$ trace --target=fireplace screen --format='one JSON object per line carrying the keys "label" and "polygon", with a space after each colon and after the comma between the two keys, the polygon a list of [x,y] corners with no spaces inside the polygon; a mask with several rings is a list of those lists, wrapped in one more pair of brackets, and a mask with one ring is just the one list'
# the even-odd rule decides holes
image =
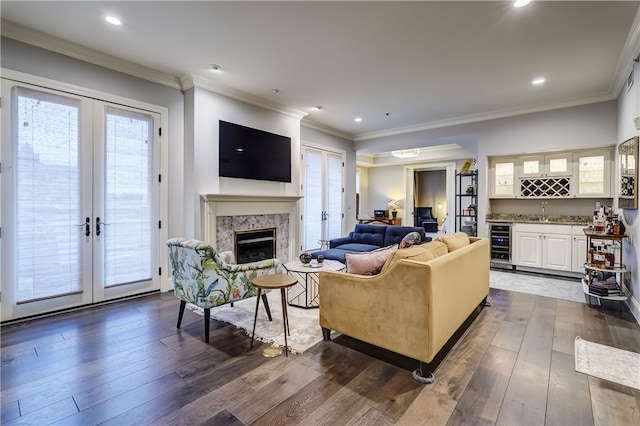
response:
{"label": "fireplace screen", "polygon": [[276,257],[276,228],[265,228],[263,229],[255,229],[234,231],[234,253],[238,264],[254,262]]}

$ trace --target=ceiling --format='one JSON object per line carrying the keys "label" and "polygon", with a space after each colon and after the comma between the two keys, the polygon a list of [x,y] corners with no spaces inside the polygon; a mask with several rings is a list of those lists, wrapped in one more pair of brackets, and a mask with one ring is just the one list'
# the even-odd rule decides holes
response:
{"label": "ceiling", "polygon": [[[512,1],[339,2],[335,1],[308,2],[118,1],[42,1],[1,1],[2,35],[50,48],[60,49],[67,54],[138,75],[152,75],[158,81],[184,89],[186,81],[207,81],[227,92],[309,114],[303,120],[357,141],[406,131],[615,99],[632,69],[638,34],[638,1],[534,1],[527,7],[515,9]],[[118,15],[125,25],[113,28],[102,19],[106,14]],[[537,86],[530,84],[534,78],[543,76],[547,83]],[[211,72],[209,64],[220,64],[222,72]],[[67,45],[63,39],[81,46]]]}

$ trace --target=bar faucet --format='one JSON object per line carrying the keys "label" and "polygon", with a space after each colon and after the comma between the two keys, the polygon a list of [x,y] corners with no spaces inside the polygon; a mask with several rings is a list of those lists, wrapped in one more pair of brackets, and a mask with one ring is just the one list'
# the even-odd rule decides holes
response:
{"label": "bar faucet", "polygon": [[542,202],[542,215],[540,219],[540,221],[545,222],[548,220],[546,216],[545,209],[545,205],[549,203],[547,202]]}

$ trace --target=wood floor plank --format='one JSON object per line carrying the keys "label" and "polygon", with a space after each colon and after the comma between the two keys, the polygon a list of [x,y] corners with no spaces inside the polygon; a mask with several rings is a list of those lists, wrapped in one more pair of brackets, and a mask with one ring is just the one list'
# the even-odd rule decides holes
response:
{"label": "wood floor plank", "polygon": [[588,377],[575,371],[575,357],[571,354],[554,351],[552,353],[545,425],[566,425],[570,424],[585,425],[594,423],[592,411]]}
{"label": "wood floor plank", "polygon": [[311,359],[313,368],[322,374],[275,407],[264,414],[252,423],[257,425],[264,424],[293,425],[305,422],[306,417],[352,380],[366,368],[373,363],[374,359],[362,353],[353,351],[332,342],[324,342],[318,345],[327,348]]}
{"label": "wood floor plank", "polygon": [[168,374],[174,373],[179,377],[186,382],[185,378],[179,373],[178,369],[187,368],[192,364],[211,360],[211,356],[203,351],[199,353],[181,354],[173,354],[169,353],[154,363],[150,363],[144,368],[139,367],[135,370],[132,370],[116,379],[112,380],[111,377],[93,381],[93,387],[76,392],[73,396],[79,409],[84,410],[112,398],[130,391],[140,386],[158,379]]}
{"label": "wood floor plank", "polygon": [[520,322],[513,322],[505,320],[498,331],[491,344],[493,346],[512,351],[518,353],[526,329],[526,325]]}
{"label": "wood floor plank", "polygon": [[517,352],[490,346],[457,404],[455,409],[446,425],[464,425],[468,424],[479,425],[492,425],[496,423],[507,387],[517,358]]}
{"label": "wood floor plank", "polygon": [[[12,401],[41,398],[46,400],[63,391],[68,386],[74,389],[80,381],[90,387],[93,380],[103,374],[114,375],[126,373],[140,367],[140,363],[154,359],[154,354],[158,352],[157,343],[153,343],[143,346],[129,352],[118,354],[100,361],[96,361],[89,363],[81,363],[77,366],[48,376],[43,376],[21,385],[2,391],[1,396],[3,401]],[[3,371],[3,382],[6,377]],[[57,384],[52,388],[51,383]]]}
{"label": "wood floor plank", "polygon": [[[76,425],[80,426],[95,425],[100,424],[126,412],[131,409],[172,391],[184,387],[184,380],[174,373],[170,373],[160,378],[134,388],[115,397],[106,400],[101,403],[92,406],[70,416],[57,416],[54,424],[68,426]],[[119,424],[132,424],[121,420]]]}
{"label": "wood floor plank", "polygon": [[250,424],[266,412],[270,410],[294,394],[320,376],[318,372],[292,360],[288,362],[293,366],[289,369],[282,369],[282,374],[278,376],[275,380],[271,380],[257,390],[233,401],[227,406],[228,410],[232,413],[245,424]]}
{"label": "wood floor plank", "polygon": [[[507,307],[511,301],[508,295],[502,295],[499,300],[493,299],[492,307],[482,311],[476,320],[453,348],[435,372],[435,383],[425,386],[397,423],[408,426],[420,424],[446,424],[474,373],[508,313]],[[494,309],[495,305],[503,307]]]}
{"label": "wood floor plank", "polygon": [[58,419],[79,412],[72,398],[66,398],[66,399],[44,406],[37,410],[13,419],[7,422],[3,422],[3,425],[8,426],[14,426],[23,425],[27,426],[40,425],[47,425]]}
{"label": "wood floor plank", "polygon": [[580,303],[560,300],[557,301],[556,316],[554,327],[554,334],[552,347],[553,351],[561,352],[570,355],[574,355],[575,349],[575,338],[583,335],[582,325],[581,308]]}
{"label": "wood floor plank", "polygon": [[0,424],[4,424],[9,421],[18,418],[21,414],[19,405],[17,401],[7,403],[3,403],[0,407]]}
{"label": "wood floor plank", "polygon": [[556,306],[556,300],[549,298],[537,297],[536,311],[532,312],[511,378],[504,399],[496,424],[511,425],[516,424],[544,424],[545,417],[550,368],[551,353],[553,341]]}
{"label": "wood floor plank", "polygon": [[244,396],[253,390],[246,383],[239,378],[237,378],[195,399],[184,404],[180,407],[172,411],[168,412],[162,417],[153,420],[154,426],[195,425],[210,423],[210,419],[215,419],[218,414],[223,411],[229,413],[235,419],[239,421],[235,416],[226,409],[226,406],[235,400]]}
{"label": "wood floor plank", "polygon": [[[222,410],[220,412],[203,422],[198,424],[200,426],[216,426],[220,425],[231,426],[244,426],[244,423],[243,423],[227,410]],[[190,423],[175,423],[176,425],[181,424],[192,424]]]}
{"label": "wood floor plank", "polygon": [[375,425],[377,426],[394,425],[395,423],[394,419],[393,419],[382,411],[376,409],[372,407],[364,406],[349,422],[345,423],[345,426],[366,426]]}
{"label": "wood floor plank", "polygon": [[[141,403],[125,412],[106,421],[104,425],[141,424],[150,424],[187,404],[230,382],[252,370],[256,369],[268,361],[260,356],[260,348],[253,348],[255,350],[233,358],[226,362],[219,364],[216,369],[176,389],[172,389],[167,393],[148,401]],[[224,374],[219,373],[224,370]]]}
{"label": "wood floor plank", "polygon": [[592,402],[594,422],[597,425],[636,425],[640,424],[640,408],[637,404],[637,401],[632,392],[629,388],[589,376],[589,385]]}

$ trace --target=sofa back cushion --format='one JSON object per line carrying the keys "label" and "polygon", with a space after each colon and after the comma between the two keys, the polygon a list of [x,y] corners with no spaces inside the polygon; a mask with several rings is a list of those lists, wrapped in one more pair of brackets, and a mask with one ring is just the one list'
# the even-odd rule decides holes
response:
{"label": "sofa back cushion", "polygon": [[386,232],[384,236],[384,241],[383,245],[387,246],[400,243],[404,237],[408,234],[412,232],[416,232],[420,235],[421,241],[425,241],[425,233],[424,228],[420,227],[402,226],[386,226]]}
{"label": "sofa back cushion", "polygon": [[356,224],[353,232],[352,233],[352,242],[356,243],[374,245],[378,247],[384,247],[384,238],[387,226],[364,224]]}
{"label": "sofa back cushion", "polygon": [[345,253],[346,272],[355,274],[366,275],[374,275],[378,274],[389,257],[398,250],[397,245],[381,248],[370,252],[356,253]]}
{"label": "sofa back cushion", "polygon": [[447,254],[448,252],[447,246],[442,241],[432,241],[427,243],[413,246],[404,249],[400,249],[393,253],[393,255],[389,257],[382,268],[381,272],[388,270],[394,263],[400,260],[407,259],[425,262],[437,257]]}
{"label": "sofa back cushion", "polygon": [[436,241],[440,241],[444,243],[447,247],[449,252],[451,252],[470,244],[469,238],[467,234],[463,232],[458,232],[453,234],[444,236],[440,236],[436,238]]}

